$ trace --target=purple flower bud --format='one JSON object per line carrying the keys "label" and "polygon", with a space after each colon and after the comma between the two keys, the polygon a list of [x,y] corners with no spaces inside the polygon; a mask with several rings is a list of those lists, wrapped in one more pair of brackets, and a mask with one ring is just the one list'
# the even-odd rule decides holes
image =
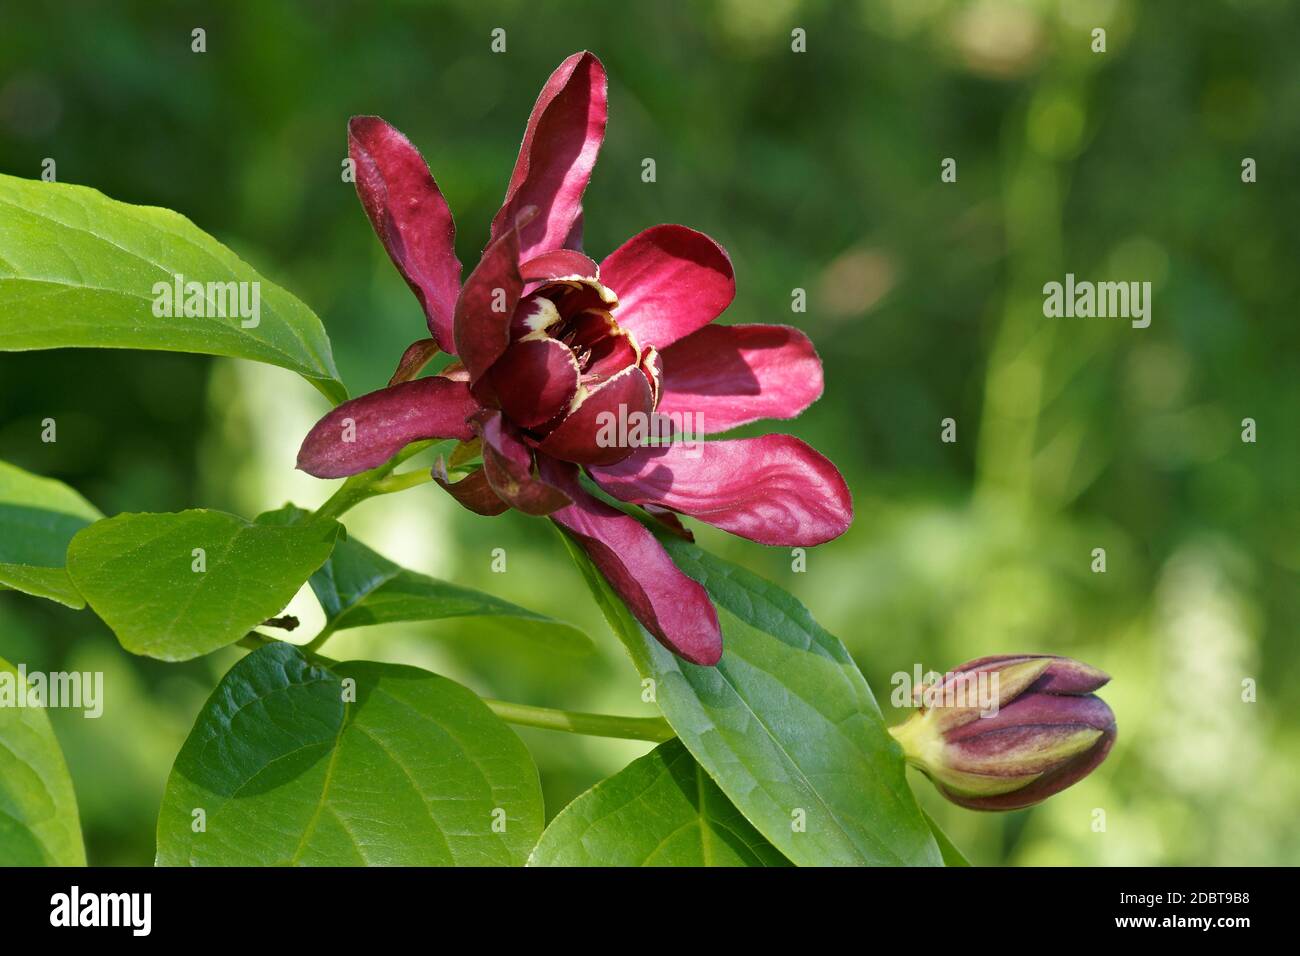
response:
{"label": "purple flower bud", "polygon": [[920,708],[910,719],[890,731],[903,748],[906,760],[926,774],[948,800],[970,809],[1009,810],[1031,806],[1081,780],[1104,760],[1116,737],[1116,722],[1110,707],[1092,693],[1109,681],[1108,675],[1083,663],[1061,657],[1024,655],[981,658],[961,666],[935,684],[917,691]]}

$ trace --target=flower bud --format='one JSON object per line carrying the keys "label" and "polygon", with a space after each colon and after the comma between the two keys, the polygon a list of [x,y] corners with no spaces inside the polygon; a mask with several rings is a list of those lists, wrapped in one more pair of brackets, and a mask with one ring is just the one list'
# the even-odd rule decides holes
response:
{"label": "flower bud", "polygon": [[977,659],[961,666],[936,683],[917,691],[920,710],[890,732],[903,747],[906,760],[926,774],[948,800],[970,809],[1009,810],[1031,806],[1082,779],[1104,760],[1116,737],[1116,722],[1110,707],[1092,693],[1110,680],[1108,675],[1085,664],[1062,657],[1042,656],[1006,656]]}

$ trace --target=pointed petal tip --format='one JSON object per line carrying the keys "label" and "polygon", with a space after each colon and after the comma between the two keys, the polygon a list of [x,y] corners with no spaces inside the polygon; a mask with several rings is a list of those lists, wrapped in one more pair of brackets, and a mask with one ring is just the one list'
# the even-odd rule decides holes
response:
{"label": "pointed petal tip", "polygon": [[711,644],[702,650],[692,652],[684,649],[678,651],[679,655],[689,662],[702,666],[713,667],[719,664],[723,654],[722,644],[720,638],[715,644]]}
{"label": "pointed petal tip", "polygon": [[460,289],[461,264],[455,253],[455,226],[453,216],[426,162],[409,138],[378,116],[353,116],[348,123],[348,154],[354,165],[356,191],[366,215],[388,255],[422,306],[429,330],[444,351],[451,351],[452,316]]}
{"label": "pointed petal tip", "polygon": [[676,655],[702,666],[714,666],[722,657],[722,634],[717,611],[704,587],[681,571],[649,529],[632,517],[588,494],[579,483],[577,467],[539,454],[540,474],[571,497],[573,504],[550,515],[551,519],[577,543],[613,590],[618,594],[631,613],[654,638]]}
{"label": "pointed petal tip", "polygon": [[690,663],[706,667],[715,667],[720,661],[724,652],[722,636],[716,610],[705,594],[711,614],[707,620],[698,622],[701,629],[685,633],[683,628],[664,629],[657,620],[652,627],[645,620],[641,621],[658,641],[675,654]]}
{"label": "pointed petal tip", "polygon": [[389,125],[381,117],[371,114],[357,114],[350,117],[348,121],[348,128],[349,134],[362,130],[366,127],[378,123]]}
{"label": "pointed petal tip", "polygon": [[1045,693],[1067,695],[1085,695],[1090,694],[1106,685],[1111,679],[1109,674],[1088,664],[1066,657],[1052,656],[1042,675],[1036,682],[1033,689]]}
{"label": "pointed petal tip", "polygon": [[852,495],[834,464],[794,436],[773,434],[754,438],[708,441],[694,445],[679,444],[640,447],[614,464],[592,463],[587,469],[598,485],[614,497],[635,504],[654,504],[692,517],[762,544],[781,547],[814,547],[844,534],[853,521]]}
{"label": "pointed petal tip", "polygon": [[598,77],[598,81],[603,88],[607,87],[607,72],[601,59],[592,51],[584,49],[571,54],[562,61],[552,73],[552,77],[558,74],[572,75],[583,65],[593,68]]}
{"label": "pointed petal tip", "polygon": [[434,438],[455,438],[466,441],[473,436],[465,420],[478,407],[465,384],[435,377],[415,380],[384,388],[345,402],[331,410],[316,423],[304,438],[297,457],[297,468],[319,478],[346,477],[378,466],[412,441]]}
{"label": "pointed petal tip", "polygon": [[391,136],[400,142],[410,145],[414,149],[408,137],[394,126],[378,115],[363,114],[350,117],[347,126],[349,146],[355,146],[368,140],[372,140],[377,136]]}
{"label": "pointed petal tip", "polygon": [[568,57],[554,70],[545,83],[530,114],[516,163],[501,207],[491,223],[491,239],[495,239],[508,227],[514,207],[533,203],[544,211],[522,236],[522,249],[525,259],[546,251],[579,244],[581,199],[603,141],[607,119],[608,85],[604,67],[595,56],[583,50]]}

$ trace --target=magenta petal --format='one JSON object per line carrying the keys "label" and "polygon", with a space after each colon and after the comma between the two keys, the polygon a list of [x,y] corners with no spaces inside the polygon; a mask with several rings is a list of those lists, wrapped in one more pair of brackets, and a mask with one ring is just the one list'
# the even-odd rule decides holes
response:
{"label": "magenta petal", "polygon": [[655,505],[644,505],[643,509],[649,517],[653,519],[657,526],[680,538],[694,544],[695,540],[693,532],[686,527],[675,512]]}
{"label": "magenta petal", "polygon": [[440,350],[435,340],[429,338],[418,340],[407,347],[400,359],[398,365],[388,383],[390,386],[415,379],[430,361],[437,355]]}
{"label": "magenta petal", "polygon": [[849,488],[833,464],[802,441],[786,435],[770,435],[756,438],[639,448],[617,465],[588,468],[599,487],[618,499],[639,504],[656,504],[709,523],[737,535],[771,546],[814,546],[843,534],[853,519]]}
{"label": "magenta petal", "polygon": [[662,396],[657,410],[664,415],[683,416],[685,427],[703,435],[721,432],[764,418],[794,418],[822,395],[823,386],[822,365],[810,340],[802,332],[782,325],[708,325],[681,339],[661,353],[663,369]]}
{"label": "magenta petal", "polygon": [[[611,464],[626,458],[633,449],[619,440],[623,434],[630,435],[637,415],[649,416],[653,408],[650,386],[643,372],[635,366],[631,366],[613,376],[595,390],[539,444],[539,450],[561,460],[586,464]],[[605,435],[614,438],[612,442],[604,441]],[[620,430],[619,422],[629,423]]]}
{"label": "magenta petal", "polygon": [[521,230],[521,251],[525,260],[544,252],[567,247],[580,248],[581,201],[604,136],[607,116],[607,81],[603,66],[594,55],[586,52],[570,55],[547,80],[531,113],[503,204],[492,223],[491,239],[502,236],[518,211],[529,205],[539,208],[540,216]]}
{"label": "magenta petal", "polygon": [[539,457],[542,476],[564,490],[574,502],[550,517],[576,541],[635,616],[664,646],[692,663],[714,666],[722,655],[722,639],[717,613],[705,589],[678,569],[652,533],[639,522],[583,491],[573,466]]}
{"label": "magenta petal", "polygon": [[524,282],[545,281],[578,276],[594,279],[598,276],[598,268],[595,262],[581,252],[568,249],[559,249],[540,255],[520,265],[520,272]]}
{"label": "magenta petal", "polygon": [[366,213],[388,254],[419,300],[425,312],[429,329],[442,350],[452,352],[452,317],[460,285],[461,266],[454,249],[455,226],[451,212],[420,153],[405,136],[377,116],[357,116],[349,122],[349,154],[355,165],[356,188]]}
{"label": "magenta petal", "polygon": [[508,347],[510,334],[510,324],[522,292],[523,282],[519,272],[519,239],[517,229],[511,228],[489,245],[479,263],[466,281],[455,307],[454,324],[454,337],[457,353],[468,372],[471,385],[475,384]]}
{"label": "magenta petal", "polygon": [[471,419],[471,426],[481,439],[485,475],[493,490],[501,499],[523,513],[538,516],[548,515],[569,504],[570,500],[565,493],[533,474],[533,454],[499,412],[481,411]]}
{"label": "magenta petal", "polygon": [[583,248],[584,224],[584,217],[582,209],[580,205],[571,228],[564,242],[564,248],[581,252]]}
{"label": "magenta petal", "polygon": [[445,462],[440,457],[432,469],[432,479],[466,509],[483,516],[498,516],[510,508],[509,504],[502,500],[491,487],[483,468],[479,468],[457,481],[452,482],[447,473]]}
{"label": "magenta petal", "polygon": [[735,296],[734,271],[726,251],[706,235],[680,225],[661,225],[649,228],[628,240],[600,264],[601,283],[614,291],[620,301],[614,316],[622,327],[634,333],[640,345],[652,345],[661,350],[719,317]]}
{"label": "magenta petal", "polygon": [[437,376],[398,384],[347,401],[330,411],[308,433],[298,453],[297,468],[317,477],[332,478],[353,475],[382,464],[412,441],[437,438],[471,439],[474,435],[465,420],[479,408],[465,384]]}
{"label": "magenta petal", "polygon": [[518,341],[511,345],[489,371],[485,381],[500,406],[515,424],[525,427],[536,427],[552,420],[565,411],[577,391],[580,369],[571,349],[558,340],[548,338]]}

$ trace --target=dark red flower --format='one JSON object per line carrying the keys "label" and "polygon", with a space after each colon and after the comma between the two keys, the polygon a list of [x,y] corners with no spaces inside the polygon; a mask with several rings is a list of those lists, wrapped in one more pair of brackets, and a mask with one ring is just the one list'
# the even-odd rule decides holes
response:
{"label": "dark red flower", "polygon": [[[853,519],[849,490],[834,465],[790,435],[711,441],[698,439],[764,418],[793,418],[822,394],[822,366],[808,337],[793,328],[761,325],[711,326],[734,298],[734,274],[727,253],[707,236],[679,225],[657,225],[633,237],[598,264],[581,252],[582,197],[605,132],[607,105],[605,69],[590,52],[567,58],[548,80],[530,116],[516,166],[480,262],[461,286],[452,214],[419,153],[403,135],[377,117],[355,117],[348,127],[361,204],[390,256],[424,308],[431,337],[408,348],[390,386],[337,406],[310,431],[299,453],[298,467],[318,477],[344,477],[379,465],[410,441],[442,437],[478,443],[483,464],[456,482],[441,461],[433,477],[461,503],[480,514],[498,514],[510,507],[551,518],[580,545],[641,622],[665,645],[691,662],[714,665],[723,651],[717,615],[704,589],[678,569],[645,525],[583,489],[582,471],[611,497],[642,506],[668,529],[686,535],[675,515],[688,515],[764,544],[812,546],[840,535]],[[434,377],[411,380],[438,348],[458,360]]]}

